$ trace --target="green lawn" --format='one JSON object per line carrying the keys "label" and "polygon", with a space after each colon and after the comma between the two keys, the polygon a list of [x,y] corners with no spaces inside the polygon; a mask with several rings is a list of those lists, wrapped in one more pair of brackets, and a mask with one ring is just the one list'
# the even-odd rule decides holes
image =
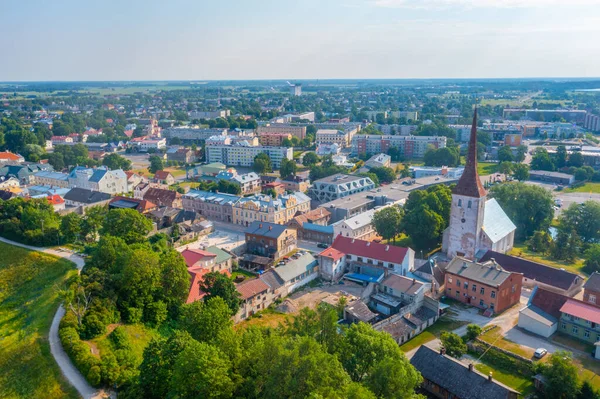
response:
{"label": "green lawn", "polygon": [[575,273],[582,274],[587,274],[582,271],[584,264],[583,259],[579,259],[571,264],[566,264],[559,261],[556,261],[546,255],[535,253],[527,249],[527,246],[523,243],[515,243],[513,248],[509,254],[515,256],[523,258],[549,266],[557,268],[562,268],[568,271]]}
{"label": "green lawn", "polygon": [[[143,358],[143,352],[145,348],[152,339],[153,338],[161,336],[157,331],[141,324],[133,324],[131,325],[122,325],[130,339],[132,351],[138,365],[140,364]],[[88,345],[97,349],[97,353],[93,353],[101,358],[102,355],[115,349],[112,342],[108,335],[118,326],[116,325],[110,325],[106,334],[102,336],[97,337],[90,341],[83,341],[88,343]]]}
{"label": "green lawn", "polygon": [[452,331],[468,323],[465,321],[455,320],[442,316],[438,321],[421,333],[401,346],[400,347],[404,352],[408,352],[418,347],[439,337],[443,331]]}
{"label": "green lawn", "polygon": [[527,349],[511,341],[504,338],[502,332],[500,328],[494,328],[479,336],[480,339],[488,343],[509,351],[513,353],[517,354],[526,358],[532,358],[535,350]]}
{"label": "green lawn", "polygon": [[490,175],[496,172],[498,165],[498,163],[490,162],[478,162],[477,168],[478,170],[478,174],[481,176],[485,176]]}
{"label": "green lawn", "polygon": [[485,357],[479,361],[482,363],[474,365],[476,369],[485,375],[487,375],[492,371],[493,378],[502,383],[518,391],[525,397],[535,391],[535,388],[531,379],[523,376],[519,374],[515,374],[508,370],[504,370],[485,363]]}
{"label": "green lawn", "polygon": [[574,188],[567,188],[563,190],[563,192],[568,193],[600,193],[600,183],[598,183],[588,182],[581,186]]}
{"label": "green lawn", "polygon": [[73,263],[55,257],[0,243],[0,252],[2,256],[0,260],[0,398],[74,398],[79,397],[76,392],[61,375],[60,371],[51,354],[48,339],[48,335],[52,319],[59,305],[57,289],[68,275],[76,273]]}

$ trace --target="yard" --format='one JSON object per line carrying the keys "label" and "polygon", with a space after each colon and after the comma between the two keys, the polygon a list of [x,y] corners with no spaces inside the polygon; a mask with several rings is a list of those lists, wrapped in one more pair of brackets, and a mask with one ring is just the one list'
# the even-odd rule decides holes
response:
{"label": "yard", "polygon": [[245,329],[253,326],[264,327],[270,327],[274,328],[279,326],[281,324],[285,324],[286,321],[291,319],[293,316],[289,314],[282,313],[270,308],[268,308],[263,311],[234,326],[235,330]]}
{"label": "yard", "polygon": [[71,262],[47,255],[0,243],[0,301],[0,372],[0,398],[77,398],[77,393],[64,379],[50,352],[48,334],[53,317],[59,305],[57,289],[69,275],[76,273],[74,266]]}
{"label": "yard", "polygon": [[478,174],[481,176],[485,176],[490,175],[495,173],[498,167],[498,163],[492,162],[478,162],[477,166]]}
{"label": "yard", "polygon": [[586,274],[581,270],[584,264],[583,259],[579,259],[575,262],[571,264],[567,264],[557,261],[553,260],[550,256],[532,252],[527,247],[524,243],[515,243],[513,248],[509,254],[515,256],[530,260],[534,262],[538,262],[551,267],[557,268],[561,268],[574,273],[581,274]]}
{"label": "yard", "polygon": [[486,363],[485,358],[478,361],[481,362],[475,365],[476,370],[486,375],[492,372],[493,378],[502,383],[520,392],[524,398],[535,391],[535,388],[532,381],[529,377],[525,377],[519,374],[514,374],[509,370],[505,370]]}
{"label": "yard", "polygon": [[527,358],[532,358],[533,356],[534,350],[528,349],[521,346],[503,337],[503,333],[501,328],[496,327],[491,329],[478,337],[483,341],[524,357]]}
{"label": "yard", "polygon": [[401,350],[408,352],[426,343],[436,339],[445,331],[452,331],[467,324],[467,321],[453,319],[447,315],[440,317],[437,322],[415,337],[404,344],[400,346]]}
{"label": "yard", "polygon": [[567,188],[562,191],[562,192],[567,193],[600,193],[600,183],[588,182],[583,185],[573,188]]}

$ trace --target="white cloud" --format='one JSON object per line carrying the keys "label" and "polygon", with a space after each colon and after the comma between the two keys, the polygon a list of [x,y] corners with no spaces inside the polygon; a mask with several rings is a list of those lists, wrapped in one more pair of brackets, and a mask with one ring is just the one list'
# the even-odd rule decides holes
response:
{"label": "white cloud", "polygon": [[381,7],[396,8],[422,8],[426,9],[435,8],[448,8],[452,7],[475,8],[534,8],[564,6],[596,6],[600,5],[600,0],[502,0],[372,0],[371,2],[377,6]]}

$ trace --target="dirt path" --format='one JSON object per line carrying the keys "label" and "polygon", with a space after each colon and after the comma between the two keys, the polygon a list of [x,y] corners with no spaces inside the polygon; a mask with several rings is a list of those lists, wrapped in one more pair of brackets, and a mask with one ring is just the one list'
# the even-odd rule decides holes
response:
{"label": "dirt path", "polygon": [[[84,399],[100,399],[111,395],[100,389],[96,389],[89,384],[73,364],[64,350],[60,341],[58,331],[60,322],[65,313],[64,307],[61,304],[54,316],[49,333],[49,338],[50,350],[62,373],[68,381],[78,392]],[[72,261],[80,272],[85,263],[83,258],[69,252],[62,251],[46,248],[30,246],[16,242],[0,237],[0,242],[52,255]]]}

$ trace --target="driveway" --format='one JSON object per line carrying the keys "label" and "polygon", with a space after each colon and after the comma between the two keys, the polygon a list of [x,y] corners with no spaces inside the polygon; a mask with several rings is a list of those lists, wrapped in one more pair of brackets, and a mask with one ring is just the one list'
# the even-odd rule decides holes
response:
{"label": "driveway", "polygon": [[[60,341],[58,333],[59,324],[65,313],[64,307],[60,305],[54,317],[50,328],[49,335],[50,350],[62,373],[69,382],[78,392],[84,399],[98,399],[103,398],[109,395],[107,392],[93,387],[89,384],[73,364],[64,350]],[[70,252],[57,250],[48,248],[36,247],[23,244],[0,237],[1,242],[31,250],[41,252],[63,258],[72,261],[80,272],[83,267],[85,262],[83,258]]]}

